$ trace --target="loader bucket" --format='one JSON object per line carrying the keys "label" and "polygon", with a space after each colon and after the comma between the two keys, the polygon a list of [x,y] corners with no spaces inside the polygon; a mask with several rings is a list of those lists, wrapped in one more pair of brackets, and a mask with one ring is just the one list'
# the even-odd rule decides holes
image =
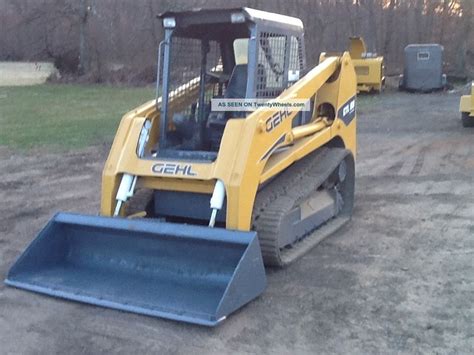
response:
{"label": "loader bucket", "polygon": [[266,278],[258,240],[255,232],[245,232],[180,224],[165,223],[140,219],[129,219],[58,213],[46,226],[11,268],[5,282],[9,285],[28,290],[58,297],[143,314],[211,326],[216,325],[230,314],[261,294],[265,288]]}

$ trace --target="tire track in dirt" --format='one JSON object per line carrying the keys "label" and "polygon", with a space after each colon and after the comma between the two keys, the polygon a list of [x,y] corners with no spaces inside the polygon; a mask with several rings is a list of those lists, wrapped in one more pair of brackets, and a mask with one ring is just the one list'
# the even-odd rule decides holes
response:
{"label": "tire track in dirt", "polygon": [[424,162],[426,153],[429,149],[429,146],[423,146],[418,153],[415,163],[410,173],[408,174],[413,175],[419,175],[423,167]]}

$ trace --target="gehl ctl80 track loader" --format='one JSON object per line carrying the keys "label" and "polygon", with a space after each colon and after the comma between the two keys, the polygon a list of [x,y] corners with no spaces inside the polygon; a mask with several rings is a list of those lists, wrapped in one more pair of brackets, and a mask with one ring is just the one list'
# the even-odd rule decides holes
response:
{"label": "gehl ctl80 track loader", "polygon": [[[321,56],[319,65],[308,71],[305,67],[303,25],[299,19],[245,8],[220,10],[205,10],[162,14],[165,36],[159,46],[158,97],[126,114],[120,124],[103,172],[100,217],[58,213],[47,225],[10,270],[6,282],[10,285],[50,295],[150,315],[207,325],[215,325],[263,292],[266,282],[264,265],[283,266],[300,256],[347,221],[352,212],[354,187],[354,158],[356,146],[356,75],[348,52],[335,56]],[[211,98],[309,99],[312,111],[272,111],[261,108],[253,112],[213,112],[210,108]]]}

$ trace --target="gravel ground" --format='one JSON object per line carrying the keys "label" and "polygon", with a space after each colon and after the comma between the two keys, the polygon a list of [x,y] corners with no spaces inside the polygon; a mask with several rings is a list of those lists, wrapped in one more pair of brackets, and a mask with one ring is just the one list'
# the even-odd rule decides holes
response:
{"label": "gravel ground", "polygon": [[[220,326],[212,329],[101,308],[34,294],[0,285],[0,353],[5,354],[90,354],[102,352],[179,354],[184,353],[257,353],[262,354],[367,353],[474,353],[474,129],[462,128],[457,110],[460,95],[443,93],[426,95],[387,92],[382,95],[365,98],[359,116],[356,204],[352,222],[287,269],[268,272],[268,287],[263,295],[233,315]],[[101,169],[108,150],[103,147],[93,147],[60,155],[36,151],[21,155],[4,148],[0,153],[0,278],[5,278],[8,268],[52,215],[59,210],[92,213],[98,209]]]}

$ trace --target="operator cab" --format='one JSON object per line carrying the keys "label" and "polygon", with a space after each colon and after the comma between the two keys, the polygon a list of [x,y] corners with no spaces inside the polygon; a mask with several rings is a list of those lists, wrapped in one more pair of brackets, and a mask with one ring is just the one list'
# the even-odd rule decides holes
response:
{"label": "operator cab", "polygon": [[305,67],[303,25],[300,19],[247,8],[202,10],[179,12],[167,12],[160,15],[166,36],[159,46],[159,53],[157,83],[157,104],[160,110],[160,131],[159,144],[154,150],[154,156],[164,158],[211,161],[216,158],[226,123],[230,119],[241,119],[246,117],[247,112],[231,111],[211,111],[211,99],[216,98],[243,99],[248,98],[269,99],[277,97],[285,89],[298,79]]}

